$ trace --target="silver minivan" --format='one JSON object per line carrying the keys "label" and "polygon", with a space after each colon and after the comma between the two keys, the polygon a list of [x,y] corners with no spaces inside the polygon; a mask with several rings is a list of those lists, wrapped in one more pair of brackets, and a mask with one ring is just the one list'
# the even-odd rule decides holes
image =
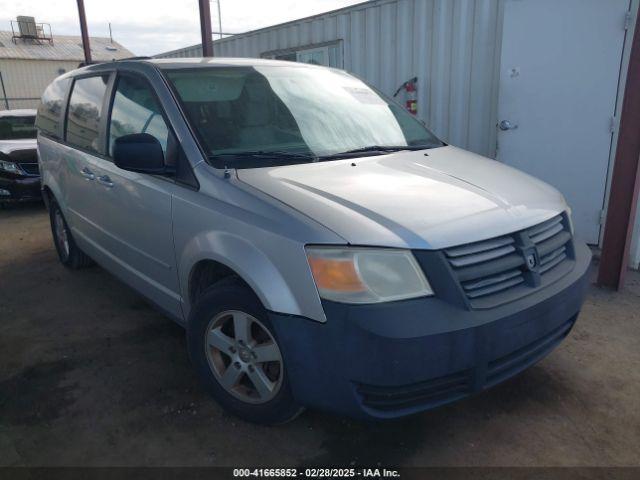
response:
{"label": "silver minivan", "polygon": [[306,406],[366,419],[394,418],[431,408],[480,392],[518,373],[544,357],[570,333],[584,300],[591,255],[586,245],[574,239],[570,211],[561,194],[544,183],[497,162],[443,143],[402,107],[347,72],[317,66],[267,60],[221,59],[122,60],[81,68],[57,78],[44,92],[37,119],[43,193],[49,209],[54,243],[62,263],[72,269],[98,263],[131,286],[186,329],[190,358],[205,387],[224,408],[249,421],[273,424],[293,419]]}

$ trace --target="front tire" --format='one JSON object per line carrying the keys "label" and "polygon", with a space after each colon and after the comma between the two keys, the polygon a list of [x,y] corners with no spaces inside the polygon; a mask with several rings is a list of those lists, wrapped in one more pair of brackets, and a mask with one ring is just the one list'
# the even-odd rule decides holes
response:
{"label": "front tire", "polygon": [[90,266],[93,262],[76,244],[67,223],[57,202],[51,199],[49,213],[54,244],[60,261],[66,267],[74,270]]}
{"label": "front tire", "polygon": [[254,293],[237,278],[217,283],[201,294],[191,312],[187,329],[187,338],[190,357],[200,379],[208,391],[226,410],[247,421],[263,424],[280,424],[292,420],[303,410],[294,400],[286,373],[284,358],[265,309]]}

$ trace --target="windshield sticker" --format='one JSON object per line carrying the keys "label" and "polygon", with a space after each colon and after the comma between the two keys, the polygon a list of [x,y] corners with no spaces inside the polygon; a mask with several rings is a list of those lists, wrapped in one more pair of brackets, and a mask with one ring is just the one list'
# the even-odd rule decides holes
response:
{"label": "windshield sticker", "polygon": [[378,105],[385,105],[386,107],[386,102],[379,97],[376,93],[371,90],[367,88],[349,87],[343,87],[343,89],[352,95],[356,99],[361,103],[365,104]]}

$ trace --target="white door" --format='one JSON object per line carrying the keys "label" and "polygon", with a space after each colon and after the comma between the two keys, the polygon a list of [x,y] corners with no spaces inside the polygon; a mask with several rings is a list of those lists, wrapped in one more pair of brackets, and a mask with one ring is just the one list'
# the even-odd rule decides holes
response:
{"label": "white door", "polygon": [[572,209],[576,235],[591,244],[598,244],[600,229],[600,212],[603,207],[617,91],[625,31],[625,16],[630,6],[630,0],[505,0],[498,111],[498,160],[527,172],[553,185],[563,193]]}

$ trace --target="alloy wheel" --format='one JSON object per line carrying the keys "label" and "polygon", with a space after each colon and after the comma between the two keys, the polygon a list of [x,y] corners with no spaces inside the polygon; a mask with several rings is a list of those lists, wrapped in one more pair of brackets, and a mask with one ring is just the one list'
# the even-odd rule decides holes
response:
{"label": "alloy wheel", "polygon": [[256,318],[244,312],[232,310],[217,314],[210,322],[205,332],[205,351],[209,366],[221,386],[229,393],[240,400],[254,404],[265,403],[274,398],[281,388],[284,371],[282,355],[274,338],[266,327]]}
{"label": "alloy wheel", "polygon": [[55,239],[58,246],[65,259],[69,257],[70,252],[69,241],[68,235],[65,223],[61,213],[59,209],[57,208],[54,213]]}

